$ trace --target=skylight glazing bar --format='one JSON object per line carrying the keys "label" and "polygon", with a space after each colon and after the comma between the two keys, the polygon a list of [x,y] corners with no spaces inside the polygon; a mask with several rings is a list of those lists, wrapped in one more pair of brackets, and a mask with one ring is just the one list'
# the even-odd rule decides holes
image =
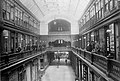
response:
{"label": "skylight glazing bar", "polygon": [[35,0],[33,0],[33,1],[38,8],[42,14],[44,17],[45,15],[42,11],[38,5]]}

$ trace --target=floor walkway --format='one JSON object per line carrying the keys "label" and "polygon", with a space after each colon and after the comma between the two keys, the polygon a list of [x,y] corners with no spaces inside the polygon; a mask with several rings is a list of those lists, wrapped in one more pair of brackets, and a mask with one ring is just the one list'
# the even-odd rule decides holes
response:
{"label": "floor walkway", "polygon": [[[71,66],[70,67],[68,63],[66,66],[65,61],[66,60],[62,59],[60,61],[60,65],[59,66],[55,65],[51,65],[46,69],[45,73],[42,78],[42,81],[75,81],[75,76],[73,70]],[[54,63],[56,62],[57,65],[57,60],[55,60]],[[64,63],[63,65],[61,64]]]}

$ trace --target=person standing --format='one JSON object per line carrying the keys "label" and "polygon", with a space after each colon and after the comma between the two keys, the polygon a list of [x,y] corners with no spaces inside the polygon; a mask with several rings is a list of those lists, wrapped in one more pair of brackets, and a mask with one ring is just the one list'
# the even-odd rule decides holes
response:
{"label": "person standing", "polygon": [[67,59],[66,57],[65,62],[67,65]]}
{"label": "person standing", "polygon": [[58,59],[57,66],[58,68],[59,66],[60,60],[60,56],[58,56],[57,59]]}
{"label": "person standing", "polygon": [[86,50],[91,52],[92,51],[92,47],[91,43],[88,42],[88,44],[86,48]]}

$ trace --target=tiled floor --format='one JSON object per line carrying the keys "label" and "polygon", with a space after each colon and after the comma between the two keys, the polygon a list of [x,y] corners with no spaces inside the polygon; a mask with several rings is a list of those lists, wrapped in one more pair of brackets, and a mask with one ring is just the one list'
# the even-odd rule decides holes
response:
{"label": "tiled floor", "polygon": [[[51,65],[46,69],[45,73],[42,78],[42,81],[75,81],[75,77],[72,67],[67,64],[67,66],[64,62],[66,61],[63,59],[60,60],[61,65],[60,63],[59,67],[56,65]],[[57,62],[57,60],[54,61]],[[64,63],[64,65],[61,64]]]}

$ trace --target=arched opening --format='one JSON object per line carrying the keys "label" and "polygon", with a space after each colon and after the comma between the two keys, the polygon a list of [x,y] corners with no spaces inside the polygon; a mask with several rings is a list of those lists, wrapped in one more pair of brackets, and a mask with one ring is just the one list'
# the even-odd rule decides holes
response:
{"label": "arched opening", "polygon": [[70,22],[67,21],[62,19],[58,19],[54,20],[48,23],[48,28],[49,34],[55,34],[53,33],[62,34],[70,34],[71,30],[71,26]]}

